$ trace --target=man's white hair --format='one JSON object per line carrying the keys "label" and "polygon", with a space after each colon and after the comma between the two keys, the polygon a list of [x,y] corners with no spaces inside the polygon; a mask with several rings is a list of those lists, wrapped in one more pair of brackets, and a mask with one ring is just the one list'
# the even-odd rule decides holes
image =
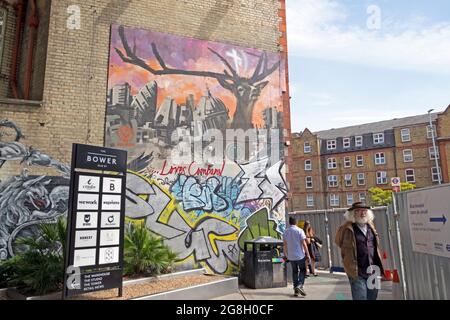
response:
{"label": "man's white hair", "polygon": [[[355,217],[354,210],[347,210],[344,215],[344,218],[349,222],[355,223],[357,222]],[[369,209],[367,209],[367,221],[369,222],[373,222],[374,218],[375,218],[374,215],[373,211]]]}

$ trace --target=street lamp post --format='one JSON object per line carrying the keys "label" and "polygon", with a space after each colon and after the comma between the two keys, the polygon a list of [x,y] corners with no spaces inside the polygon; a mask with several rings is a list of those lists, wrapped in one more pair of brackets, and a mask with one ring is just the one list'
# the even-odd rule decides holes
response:
{"label": "street lamp post", "polygon": [[429,120],[429,124],[431,132],[432,138],[433,148],[434,152],[434,156],[436,168],[438,179],[438,184],[441,184],[441,175],[438,160],[438,155],[436,147],[434,132],[433,125],[432,126],[431,112],[435,109],[430,109],[429,111],[428,109]]}

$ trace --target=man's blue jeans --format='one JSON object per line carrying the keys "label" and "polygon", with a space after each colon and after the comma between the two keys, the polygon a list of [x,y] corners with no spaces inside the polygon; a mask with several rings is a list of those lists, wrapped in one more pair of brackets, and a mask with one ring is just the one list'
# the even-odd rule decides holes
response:
{"label": "man's blue jeans", "polygon": [[306,271],[306,258],[302,258],[304,259],[294,261],[290,261],[292,269],[293,282],[293,286],[294,288],[298,287],[302,288],[304,284]]}
{"label": "man's blue jeans", "polygon": [[376,300],[377,298],[378,293],[378,289],[369,289],[367,286],[367,279],[365,279],[361,277],[358,277],[355,279],[348,278],[351,286],[351,291],[353,300]]}

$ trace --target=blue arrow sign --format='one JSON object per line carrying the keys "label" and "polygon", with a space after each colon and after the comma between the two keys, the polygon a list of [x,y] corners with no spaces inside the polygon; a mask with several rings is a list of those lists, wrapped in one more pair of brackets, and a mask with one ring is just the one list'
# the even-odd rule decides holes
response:
{"label": "blue arrow sign", "polygon": [[444,225],[446,221],[447,220],[444,215],[442,217],[438,217],[430,218],[430,222],[443,222]]}

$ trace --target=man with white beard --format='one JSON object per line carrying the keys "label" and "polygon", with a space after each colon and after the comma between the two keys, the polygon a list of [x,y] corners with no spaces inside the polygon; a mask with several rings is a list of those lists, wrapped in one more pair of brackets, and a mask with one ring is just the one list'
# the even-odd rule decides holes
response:
{"label": "man with white beard", "polygon": [[349,279],[353,300],[377,300],[378,288],[374,288],[369,278],[376,268],[376,265],[380,271],[380,275],[384,274],[379,246],[380,240],[377,232],[373,223],[374,215],[370,207],[360,202],[356,202],[348,209],[344,215],[346,222],[338,229],[335,239],[336,245],[341,248],[341,254],[345,271]]}

